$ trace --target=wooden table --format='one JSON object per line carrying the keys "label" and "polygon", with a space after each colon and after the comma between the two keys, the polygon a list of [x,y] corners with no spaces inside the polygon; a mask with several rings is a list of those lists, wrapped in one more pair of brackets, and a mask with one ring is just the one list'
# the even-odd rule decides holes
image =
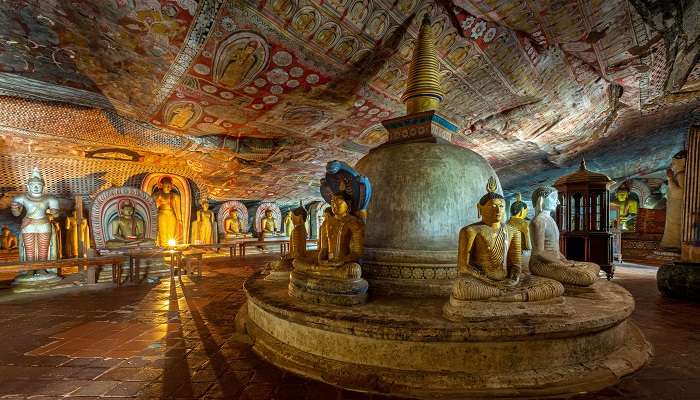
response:
{"label": "wooden table", "polygon": [[206,244],[202,244],[190,245],[189,248],[200,249],[216,249],[217,251],[222,248],[229,248],[230,258],[233,258],[236,254],[236,249],[238,245],[237,241],[232,242],[222,243]]}
{"label": "wooden table", "polygon": [[0,271],[5,272],[18,272],[57,268],[59,276],[62,276],[62,268],[77,267],[82,270],[87,268],[87,284],[93,284],[97,283],[97,273],[96,268],[105,265],[112,265],[112,278],[114,283],[121,284],[121,265],[129,259],[123,255],[108,255],[102,256],[44,261],[0,263]]}
{"label": "wooden table", "polygon": [[[288,240],[283,244],[281,246],[281,255],[286,255],[289,251],[290,245],[290,241]],[[317,240],[315,239],[307,239],[306,242],[307,249],[309,244],[317,244]]]}
{"label": "wooden table", "polygon": [[[196,261],[197,265],[197,277],[201,277],[202,273],[202,264],[203,256],[206,252],[199,249],[195,248],[193,249],[189,249],[184,251],[181,256],[179,260],[178,265],[183,259],[187,262],[183,263],[189,267],[189,263],[187,261],[192,260]],[[192,271],[185,269],[185,273],[191,273]],[[178,272],[180,272],[183,268],[179,265]]]}
{"label": "wooden table", "polygon": [[246,254],[246,248],[253,246],[257,247],[261,247],[265,245],[275,244],[279,244],[280,248],[280,253],[285,255],[285,251],[289,248],[289,239],[281,239],[279,240],[258,240],[242,241],[238,243],[238,251],[239,257],[244,257]]}

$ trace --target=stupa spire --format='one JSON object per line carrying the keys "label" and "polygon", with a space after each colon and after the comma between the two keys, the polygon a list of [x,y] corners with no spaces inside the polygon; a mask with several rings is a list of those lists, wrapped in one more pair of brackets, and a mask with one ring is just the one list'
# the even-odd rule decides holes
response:
{"label": "stupa spire", "polygon": [[426,13],[422,21],[418,37],[414,49],[412,60],[410,65],[406,89],[401,99],[406,105],[407,113],[410,114],[427,111],[437,110],[444,96],[440,83],[440,65],[437,56],[434,37],[429,16]]}

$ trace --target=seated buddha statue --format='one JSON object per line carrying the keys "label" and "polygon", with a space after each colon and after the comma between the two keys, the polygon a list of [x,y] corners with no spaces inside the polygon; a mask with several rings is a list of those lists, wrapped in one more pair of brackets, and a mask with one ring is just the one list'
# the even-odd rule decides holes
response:
{"label": "seated buddha statue", "polygon": [[2,232],[2,239],[0,249],[5,250],[10,250],[18,248],[17,240],[16,236],[12,232],[7,226],[3,225],[1,230]]}
{"label": "seated buddha statue", "polygon": [[304,207],[300,205],[301,206],[289,212],[293,226],[289,236],[289,252],[280,258],[280,259],[269,264],[271,271],[268,279],[288,279],[289,273],[293,267],[293,260],[298,259],[303,259],[307,257],[307,251],[306,247],[307,233],[305,224],[308,216],[308,213]]}
{"label": "seated buddha statue", "polygon": [[529,272],[529,260],[531,251],[531,247],[529,231],[529,220],[527,219],[528,211],[528,207],[526,203],[522,201],[521,193],[517,193],[515,201],[511,206],[510,209],[511,216],[507,223],[508,224],[520,232],[522,257],[522,266],[524,272]]}
{"label": "seated buddha statue", "polygon": [[130,247],[149,247],[154,245],[154,239],[145,238],[145,226],[144,222],[139,216],[134,213],[135,209],[132,203],[128,200],[120,203],[119,216],[111,222],[109,228],[113,238],[106,241],[106,248],[111,249]]}
{"label": "seated buddha statue", "polygon": [[636,217],[638,212],[639,204],[637,200],[631,197],[629,187],[624,183],[615,193],[615,199],[610,202],[619,206],[619,212],[617,221],[621,231],[626,232],[631,231],[635,231],[636,225]]}
{"label": "seated buddha statue", "polygon": [[359,279],[361,275],[361,268],[357,261],[362,257],[364,242],[364,223],[357,217],[350,214],[348,200],[341,194],[334,194],[330,205],[334,215],[326,217],[320,229],[317,255],[316,260],[294,259],[294,270],[309,274],[341,279]]}
{"label": "seated buddha statue", "polygon": [[600,267],[595,263],[568,260],[560,253],[559,242],[559,229],[551,214],[556,208],[559,203],[557,189],[547,186],[541,186],[534,191],[532,197],[536,215],[530,224],[530,233],[533,246],[530,262],[530,271],[534,275],[550,278],[558,281],[564,284],[576,286],[588,286],[597,281]]}
{"label": "seated buddha statue", "polygon": [[238,237],[242,235],[240,221],[238,213],[233,207],[229,212],[229,214],[224,220],[224,234],[226,238],[233,238]]}
{"label": "seated buddha statue", "polygon": [[511,302],[526,302],[546,300],[561,296],[564,292],[564,288],[560,283],[550,279],[521,274],[521,232],[509,224],[502,223],[505,211],[505,201],[502,195],[496,193],[496,181],[492,176],[487,186],[487,192],[480,200],[477,206],[482,219],[478,222],[464,227],[460,230],[459,237],[457,265],[460,275],[453,287],[449,305],[459,307],[461,302],[482,301]]}
{"label": "seated buddha statue", "polygon": [[265,212],[264,216],[261,220],[261,229],[264,234],[274,234],[276,227],[276,222],[272,210],[267,209]]}

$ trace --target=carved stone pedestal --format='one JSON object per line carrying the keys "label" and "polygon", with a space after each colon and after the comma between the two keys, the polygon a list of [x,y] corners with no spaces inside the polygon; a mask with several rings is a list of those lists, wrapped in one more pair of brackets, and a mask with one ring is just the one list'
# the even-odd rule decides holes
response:
{"label": "carved stone pedestal", "polygon": [[[55,273],[42,271],[38,271],[34,274],[32,271],[19,275],[12,283],[13,292],[19,293],[26,292],[32,292],[56,289],[63,286],[62,284],[63,279]],[[67,285],[72,287],[72,283]]]}
{"label": "carved stone pedestal", "polygon": [[244,327],[254,342],[253,350],[266,360],[293,373],[352,390],[425,399],[502,397],[564,397],[613,385],[622,377],[642,367],[651,355],[651,348],[629,317],[634,308],[634,300],[626,290],[612,282],[598,281],[590,289],[594,292],[580,295],[565,295],[566,315],[525,315],[507,318],[485,316],[481,321],[455,322],[445,319],[442,314],[445,297],[404,298],[380,295],[360,307],[340,307],[302,302],[287,295],[287,285],[254,277],[245,282],[248,301],[241,316],[245,317]]}
{"label": "carved stone pedestal", "polygon": [[347,306],[363,304],[367,298],[368,282],[362,278],[356,279],[335,279],[316,276],[296,271],[292,271],[289,276],[288,294],[292,297],[301,299],[310,303],[340,305]]}

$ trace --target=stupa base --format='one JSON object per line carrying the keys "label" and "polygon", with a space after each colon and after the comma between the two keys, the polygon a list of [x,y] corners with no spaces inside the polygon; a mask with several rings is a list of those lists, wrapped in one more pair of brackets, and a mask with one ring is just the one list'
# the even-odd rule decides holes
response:
{"label": "stupa base", "polygon": [[335,279],[315,276],[296,271],[292,271],[289,275],[288,295],[310,303],[349,306],[363,304],[367,298],[368,283],[363,279]]}
{"label": "stupa base", "polygon": [[564,297],[571,313],[565,316],[515,316],[509,319],[495,318],[477,322],[452,322],[442,317],[442,309],[447,299],[443,297],[417,299],[413,298],[379,297],[360,307],[341,307],[300,302],[287,294],[286,284],[253,277],[244,283],[248,298],[245,327],[254,342],[253,350],[264,359],[284,369],[306,377],[358,391],[428,399],[445,398],[522,397],[563,397],[604,388],[642,367],[651,355],[651,347],[634,324],[628,319],[634,307],[634,301],[628,292],[616,284],[601,281],[592,286],[598,297],[593,301],[589,295]]}

